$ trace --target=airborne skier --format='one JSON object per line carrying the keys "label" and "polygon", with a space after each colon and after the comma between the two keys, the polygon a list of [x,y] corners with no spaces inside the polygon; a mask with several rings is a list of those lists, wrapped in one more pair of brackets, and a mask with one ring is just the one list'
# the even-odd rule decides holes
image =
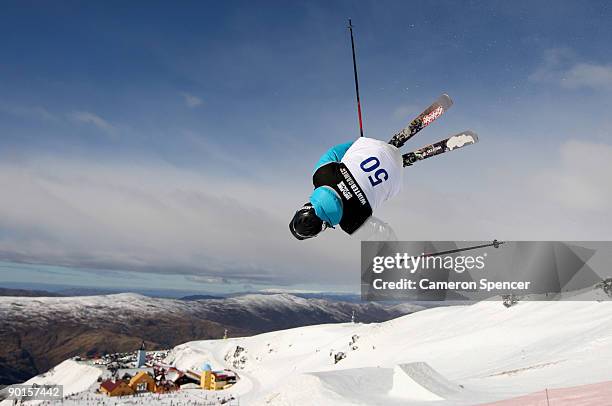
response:
{"label": "airborne skier", "polygon": [[467,131],[403,155],[400,151],[405,142],[444,113],[452,104],[450,97],[444,94],[406,127],[396,134],[388,143],[376,139],[361,137],[355,141],[337,145],[328,150],[317,163],[313,177],[314,190],[308,202],[296,212],[289,226],[291,232],[297,239],[302,240],[314,237],[327,228],[339,225],[349,235],[357,231],[379,206],[400,192],[402,184],[402,167],[410,166],[416,162],[478,141],[477,134]]}

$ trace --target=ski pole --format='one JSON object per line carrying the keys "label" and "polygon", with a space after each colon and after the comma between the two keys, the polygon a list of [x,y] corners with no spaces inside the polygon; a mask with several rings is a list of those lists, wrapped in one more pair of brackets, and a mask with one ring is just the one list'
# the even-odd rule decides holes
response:
{"label": "ski pole", "polygon": [[359,90],[357,69],[355,51],[354,39],[353,32],[353,28],[351,19],[349,17],[349,25],[348,27],[350,31],[351,38],[352,54],[354,73],[355,84],[357,104],[359,124],[360,130],[360,136],[363,137],[363,131],[362,116],[360,102]]}
{"label": "ski pole", "polygon": [[436,256],[454,253],[471,250],[481,248],[490,247],[499,248],[500,244],[501,245],[505,243],[502,241],[494,240],[492,243],[474,246],[471,247],[461,248],[451,250],[432,253],[422,254],[421,257]]}

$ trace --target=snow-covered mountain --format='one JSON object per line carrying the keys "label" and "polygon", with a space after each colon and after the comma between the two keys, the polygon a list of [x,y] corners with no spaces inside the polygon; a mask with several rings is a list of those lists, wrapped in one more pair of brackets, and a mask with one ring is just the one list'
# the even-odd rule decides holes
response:
{"label": "snow-covered mountain", "polygon": [[0,319],[6,323],[8,328],[18,329],[22,324],[38,323],[50,319],[57,321],[62,318],[73,321],[87,322],[90,326],[103,325],[111,321],[119,321],[128,320],[136,315],[154,315],[158,314],[173,315],[190,314],[204,316],[208,319],[218,318],[219,313],[223,312],[226,322],[228,314],[236,318],[247,313],[250,317],[260,315],[269,318],[271,313],[288,313],[316,315],[323,317],[336,317],[338,321],[350,319],[353,310],[366,322],[413,312],[423,308],[415,305],[407,305],[386,306],[375,303],[360,303],[338,302],[321,299],[306,299],[288,294],[253,294],[221,299],[207,299],[194,301],[154,298],[131,293],[109,295],[65,297],[0,297]]}
{"label": "snow-covered mountain", "polygon": [[110,295],[70,297],[0,297],[0,385],[22,381],[74,355],[129,351],[139,347],[143,339],[149,348],[167,348],[189,340],[222,337],[226,328],[231,336],[242,336],[298,326],[349,321],[354,311],[357,320],[368,322],[388,320],[421,309],[417,306],[385,306],[374,303],[365,304],[301,298],[286,294],[262,295],[254,294],[224,299],[210,299],[193,301],[153,298],[130,293]]}
{"label": "snow-covered mountain", "polygon": [[[240,398],[240,405],[353,405],[374,404],[397,405],[470,405],[498,401],[528,394],[533,395],[501,404],[526,405],[544,404],[545,388],[552,404],[577,405],[609,405],[612,388],[612,303],[600,288],[582,293],[573,299],[594,299],[590,301],[521,302],[507,309],[500,301],[488,301],[470,305],[429,309],[381,323],[364,324],[342,323],[309,326],[261,334],[249,337],[189,342],[175,347],[166,360],[179,368],[198,370],[206,362],[216,368],[229,368],[238,372],[240,380],[222,395]],[[45,376],[34,378],[36,382],[56,383],[91,389],[74,396],[66,404],[78,404],[85,399],[96,400],[92,393],[97,375],[89,370],[79,373],[84,377],[75,384],[72,370],[86,367],[67,360]],[[170,399],[150,396],[145,404],[170,403]],[[193,391],[185,401],[202,399],[206,391]],[[104,398],[107,404],[121,404],[130,400]]]}

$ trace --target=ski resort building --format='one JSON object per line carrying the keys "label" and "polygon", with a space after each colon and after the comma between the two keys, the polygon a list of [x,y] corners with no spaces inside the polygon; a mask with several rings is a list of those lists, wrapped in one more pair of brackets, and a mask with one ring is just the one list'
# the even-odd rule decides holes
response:
{"label": "ski resort building", "polygon": [[212,390],[219,390],[228,388],[233,385],[236,381],[236,375],[228,371],[213,371],[209,369],[204,369],[201,375],[201,380],[200,384],[203,389]]}
{"label": "ski resort building", "polygon": [[100,385],[100,392],[109,396],[120,396],[133,395],[134,391],[125,381],[121,380],[114,381],[112,380],[105,380]]}
{"label": "ski resort building", "polygon": [[173,383],[177,387],[182,387],[188,384],[193,384],[200,385],[201,380],[200,375],[192,371],[181,371],[175,368],[169,368],[165,374],[165,380]]}
{"label": "ski resort building", "polygon": [[215,390],[226,389],[233,385],[235,382],[235,377],[226,373],[222,372],[213,372],[211,375],[211,389]]}
{"label": "ski resort building", "polygon": [[128,385],[135,393],[150,392],[157,392],[157,386],[155,381],[151,375],[145,371],[139,371],[135,376],[131,378]]}
{"label": "ski resort building", "polygon": [[[220,390],[230,388],[237,380],[237,376],[233,371],[225,370],[213,371],[210,365],[206,364],[201,371],[186,370],[182,371],[177,368],[169,366],[156,366],[148,370],[138,370],[126,371],[123,375],[119,374],[116,376],[123,376],[123,379],[111,380],[102,381],[99,388],[99,393],[105,394],[109,396],[122,396],[146,393],[167,393],[186,388],[194,389],[196,388],[210,390]],[[132,377],[131,373],[132,371],[137,372]]]}

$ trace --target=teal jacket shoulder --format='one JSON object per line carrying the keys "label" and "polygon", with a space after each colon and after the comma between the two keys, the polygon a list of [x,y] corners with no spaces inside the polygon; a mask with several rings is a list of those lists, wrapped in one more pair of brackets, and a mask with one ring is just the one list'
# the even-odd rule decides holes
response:
{"label": "teal jacket shoulder", "polygon": [[346,143],[336,145],[332,147],[323,154],[320,158],[315,167],[313,172],[317,170],[320,167],[330,162],[340,162],[343,157],[347,151],[352,145],[355,142],[351,141]]}

